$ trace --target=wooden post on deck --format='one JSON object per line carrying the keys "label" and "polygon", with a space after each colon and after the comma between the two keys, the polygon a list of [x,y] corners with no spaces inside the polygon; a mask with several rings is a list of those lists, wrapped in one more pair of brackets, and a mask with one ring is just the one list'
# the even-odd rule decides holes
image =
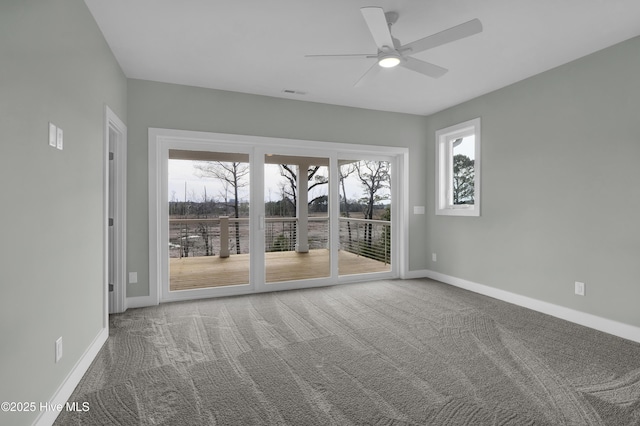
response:
{"label": "wooden post on deck", "polygon": [[308,171],[309,163],[298,163],[297,186],[298,192],[296,209],[297,215],[296,252],[301,253],[305,253],[309,252],[308,233]]}
{"label": "wooden post on deck", "polygon": [[219,258],[228,258],[230,254],[229,249],[229,216],[220,216],[220,251]]}

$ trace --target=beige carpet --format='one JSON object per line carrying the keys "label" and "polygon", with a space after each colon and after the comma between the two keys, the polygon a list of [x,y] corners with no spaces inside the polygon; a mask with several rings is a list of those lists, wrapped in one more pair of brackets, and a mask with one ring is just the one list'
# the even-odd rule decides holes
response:
{"label": "beige carpet", "polygon": [[640,425],[640,345],[518,307],[429,280],[387,281],[169,304],[127,311],[111,318],[109,339],[70,399],[91,404],[88,412],[62,412],[57,425],[526,425]]}

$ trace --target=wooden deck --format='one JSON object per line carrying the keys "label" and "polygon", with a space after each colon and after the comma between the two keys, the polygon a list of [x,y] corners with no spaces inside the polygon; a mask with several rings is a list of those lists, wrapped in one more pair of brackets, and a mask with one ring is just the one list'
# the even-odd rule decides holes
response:
{"label": "wooden deck", "polygon": [[[180,258],[170,258],[170,287],[171,291],[245,284],[249,284],[249,254],[241,254],[223,258],[217,256]],[[308,253],[284,252],[272,252],[266,253],[266,282],[273,282],[328,277],[330,273],[329,264],[329,250],[312,250]],[[340,250],[339,255],[339,275],[347,275],[365,273],[390,271],[390,265]]]}

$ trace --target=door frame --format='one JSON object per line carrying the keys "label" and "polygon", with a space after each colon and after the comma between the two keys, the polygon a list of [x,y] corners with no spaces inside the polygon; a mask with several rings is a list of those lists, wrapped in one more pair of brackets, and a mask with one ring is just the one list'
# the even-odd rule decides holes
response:
{"label": "door frame", "polygon": [[[126,187],[127,129],[125,123],[105,104],[104,115],[104,232],[105,261],[104,266],[105,314],[105,321],[108,320],[108,313],[117,313],[126,311]],[[111,248],[109,244],[109,221],[110,217],[109,206],[109,192],[111,183],[113,186],[113,208],[114,272],[114,287],[113,292],[109,292],[109,255]],[[110,161],[113,161],[114,176],[110,176]],[[110,160],[110,152],[113,152],[113,160]],[[111,131],[116,136],[111,140]]]}
{"label": "door frame", "polygon": [[[405,277],[408,270],[408,148],[400,147],[353,144],[217,133],[155,128],[148,128],[149,146],[149,294],[146,298],[148,306],[167,301],[182,300],[332,285],[374,279]],[[264,227],[259,226],[264,217],[264,203],[257,203],[253,200],[264,200],[264,155],[271,152],[285,154],[302,152],[309,156],[330,158],[330,177],[335,183],[330,186],[330,198],[334,201],[330,205],[330,221],[337,221],[339,214],[336,165],[338,158],[383,159],[392,161],[392,228],[392,242],[396,248],[393,252],[391,272],[343,276],[332,275],[327,279],[314,279],[265,284],[264,279]],[[168,217],[166,211],[168,149],[177,146],[181,149],[199,149],[213,151],[231,149],[235,152],[248,153],[250,160],[250,195],[252,202],[249,219],[251,232],[250,248],[252,266],[249,285],[224,287],[205,291],[185,290],[168,295],[163,289],[168,279],[168,259],[164,259],[168,249],[164,244],[168,232],[165,221]],[[339,245],[337,223],[330,225],[333,248]],[[331,262],[337,262],[337,253]]]}

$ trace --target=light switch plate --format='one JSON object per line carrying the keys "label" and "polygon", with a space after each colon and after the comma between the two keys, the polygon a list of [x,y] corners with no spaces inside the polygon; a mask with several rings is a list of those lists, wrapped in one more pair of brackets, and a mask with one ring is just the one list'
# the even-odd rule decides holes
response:
{"label": "light switch plate", "polygon": [[62,337],[59,337],[55,342],[55,362],[57,363],[59,362],[63,355],[63,346]]}
{"label": "light switch plate", "polygon": [[138,282],[138,276],[137,272],[129,272],[129,284],[133,284]]}
{"label": "light switch plate", "polygon": [[62,129],[58,127],[57,130],[57,134],[56,143],[57,149],[62,150],[63,150],[63,131]]}
{"label": "light switch plate", "polygon": [[414,214],[421,214],[419,215],[425,214],[425,207],[423,206],[413,206]]}
{"label": "light switch plate", "polygon": [[49,138],[48,140],[49,146],[56,147],[57,147],[57,128],[53,123],[49,122]]}

